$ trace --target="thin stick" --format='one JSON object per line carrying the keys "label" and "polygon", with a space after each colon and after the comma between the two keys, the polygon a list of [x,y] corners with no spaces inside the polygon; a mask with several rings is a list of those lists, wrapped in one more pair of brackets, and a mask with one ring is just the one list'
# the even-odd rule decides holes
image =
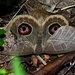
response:
{"label": "thin stick", "polygon": [[35,56],[45,65],[47,65],[47,64],[39,55]]}
{"label": "thin stick", "polygon": [[62,11],[68,9],[75,7],[75,5],[72,5],[65,7],[58,10],[56,10],[53,12],[51,13],[56,13],[60,11]]}

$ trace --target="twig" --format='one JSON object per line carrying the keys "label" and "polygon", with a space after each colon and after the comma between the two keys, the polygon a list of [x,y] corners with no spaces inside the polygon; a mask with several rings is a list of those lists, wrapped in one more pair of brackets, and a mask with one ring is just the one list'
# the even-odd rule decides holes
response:
{"label": "twig", "polygon": [[53,11],[52,13],[59,13],[57,12],[65,10],[75,7],[75,5],[71,5],[66,7]]}
{"label": "twig", "polygon": [[47,65],[47,64],[39,55],[35,56],[45,65]]}
{"label": "twig", "polygon": [[71,62],[70,68],[69,66],[68,70],[63,74],[66,75],[75,64],[75,60],[72,64]]}

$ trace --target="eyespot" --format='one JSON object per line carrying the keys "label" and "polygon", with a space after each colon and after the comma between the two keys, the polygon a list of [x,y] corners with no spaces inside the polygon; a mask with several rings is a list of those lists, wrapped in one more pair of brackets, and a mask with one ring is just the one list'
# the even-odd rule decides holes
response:
{"label": "eyespot", "polygon": [[[60,28],[61,26],[69,25],[69,23],[68,20],[64,16],[61,15],[51,15],[51,16],[47,17],[47,19],[44,22],[43,24],[44,24],[44,29],[45,29],[45,32],[44,33],[45,33],[45,35],[48,33],[50,36],[53,35],[58,30],[58,28]],[[46,33],[45,32],[46,32]]]}
{"label": "eyespot", "polygon": [[60,27],[60,24],[56,23],[55,23],[49,26],[49,32],[50,34],[54,34],[56,30]]}
{"label": "eyespot", "polygon": [[22,23],[18,28],[18,30],[19,34],[24,35],[29,35],[32,31],[32,27],[28,24]]}

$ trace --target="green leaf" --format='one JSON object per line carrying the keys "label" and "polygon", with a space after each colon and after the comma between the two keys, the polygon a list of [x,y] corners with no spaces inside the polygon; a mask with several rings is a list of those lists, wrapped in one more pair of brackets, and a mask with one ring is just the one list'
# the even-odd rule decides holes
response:
{"label": "green leaf", "polygon": [[4,34],[5,33],[7,32],[3,29],[0,29],[0,35]]}
{"label": "green leaf", "polygon": [[24,72],[21,62],[22,61],[18,58],[20,57],[14,56],[13,55],[13,59],[11,61],[12,71],[14,74],[15,75],[26,75],[25,70]]}
{"label": "green leaf", "polygon": [[4,42],[0,37],[0,45],[1,47],[4,43]]}
{"label": "green leaf", "polygon": [[0,75],[6,75],[8,72],[4,69],[1,68],[0,71]]}

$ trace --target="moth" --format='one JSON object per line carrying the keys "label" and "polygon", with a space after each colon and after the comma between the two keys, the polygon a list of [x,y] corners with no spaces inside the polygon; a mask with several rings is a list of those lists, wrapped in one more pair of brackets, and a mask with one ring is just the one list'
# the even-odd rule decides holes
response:
{"label": "moth", "polygon": [[[40,9],[36,6],[33,8],[37,8],[33,10],[32,7],[30,8],[27,7],[30,7],[27,3],[26,6],[28,9],[29,13],[30,14],[24,14],[16,16],[7,26],[5,30],[6,30],[6,37],[4,39],[4,50],[2,51],[0,51],[0,58],[1,56],[0,61],[2,62],[6,60],[6,62],[9,58],[10,57],[6,55],[15,55],[13,54],[17,53],[22,56],[23,55],[29,55],[33,54],[37,55],[46,54],[57,54],[70,52],[75,50],[75,44],[74,46],[75,42],[74,43],[75,39],[75,30],[74,28],[69,26],[69,23],[65,16],[64,16],[61,14],[55,14],[53,15],[49,13],[40,7]],[[3,60],[2,58],[3,56]]]}

